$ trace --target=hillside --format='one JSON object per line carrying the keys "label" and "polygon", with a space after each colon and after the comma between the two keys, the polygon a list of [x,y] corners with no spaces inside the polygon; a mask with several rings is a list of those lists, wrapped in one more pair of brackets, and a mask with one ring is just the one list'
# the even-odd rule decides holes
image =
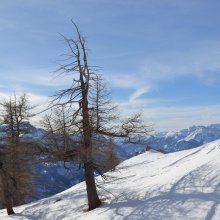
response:
{"label": "hillside", "polygon": [[6,220],[11,219],[58,220],[89,219],[87,220],[98,219],[103,220],[114,219],[121,220],[119,219],[162,220],[191,220],[212,220],[219,219],[220,213],[220,202],[219,198],[220,188],[220,140],[219,140],[197,148],[169,154],[164,154],[153,152],[147,152],[123,162],[118,166],[116,171],[107,173],[107,180],[105,184],[98,176],[98,181],[100,188],[99,192],[102,196],[103,204],[100,208],[89,212],[86,211],[87,205],[84,182],[80,183],[69,189],[57,195],[19,207],[15,208],[17,214],[12,217],[7,217],[5,210],[0,210],[0,219]]}

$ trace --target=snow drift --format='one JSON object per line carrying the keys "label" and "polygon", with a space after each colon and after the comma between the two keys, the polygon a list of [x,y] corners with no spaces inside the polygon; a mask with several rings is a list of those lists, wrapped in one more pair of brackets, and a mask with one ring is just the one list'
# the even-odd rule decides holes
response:
{"label": "snow drift", "polygon": [[180,220],[198,220],[218,220],[220,215],[220,140],[193,149],[168,154],[164,154],[153,152],[147,152],[125,161],[118,166],[116,171],[107,173],[105,183],[100,176],[96,179],[99,185],[99,192],[103,202],[102,206],[93,211],[87,212],[87,202],[84,181],[65,191],[54,196],[15,208],[17,214],[10,217],[7,216],[5,210],[0,210],[0,219],[6,220],[11,219],[55,220],[92,219],[106,220],[110,219],[143,220]]}

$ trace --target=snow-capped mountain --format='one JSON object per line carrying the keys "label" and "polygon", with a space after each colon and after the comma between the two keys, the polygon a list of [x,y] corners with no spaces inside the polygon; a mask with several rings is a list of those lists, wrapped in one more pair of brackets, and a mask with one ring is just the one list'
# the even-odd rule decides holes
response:
{"label": "snow-capped mountain", "polygon": [[179,132],[164,132],[158,133],[153,136],[149,137],[147,140],[147,144],[153,148],[153,149],[165,151],[163,152],[167,153],[174,152],[182,150],[194,148],[210,142],[215,140],[220,139],[220,124],[212,124],[214,125],[204,126],[193,126],[187,129],[180,130]]}
{"label": "snow-capped mountain", "polygon": [[219,199],[220,195],[220,140],[215,141],[197,148],[168,154],[164,154],[157,152],[146,152],[142,154],[125,161],[119,165],[115,171],[106,173],[106,177],[105,182],[101,177],[97,177],[97,183],[99,186],[99,194],[102,199],[103,203],[100,207],[87,213],[87,201],[85,183],[82,182],[63,192],[48,198],[15,208],[16,214],[11,217],[8,217],[5,210],[0,210],[0,219],[4,220],[15,219],[25,220],[29,219],[44,220],[58,220],[62,219],[69,220],[79,219],[88,220],[105,220],[116,219],[121,220],[125,219],[152,220],[218,220],[220,215]]}
{"label": "snow-capped mountain", "polygon": [[220,124],[213,124],[208,126],[193,126],[187,129],[184,129],[177,132],[160,132],[144,138],[144,145],[134,145],[128,144],[119,146],[118,151],[122,159],[126,159],[131,157],[139,153],[152,148],[153,149],[165,153],[169,153],[194,148],[218,139],[220,139]]}
{"label": "snow-capped mountain", "polygon": [[[207,126],[193,126],[187,129],[184,129],[177,132],[169,132],[171,131],[163,132],[159,132],[152,135],[148,137],[144,137],[145,145],[119,144],[117,151],[119,157],[123,160],[127,159],[133,156],[144,149],[148,146],[156,150],[160,150],[166,153],[174,152],[182,150],[194,148],[218,139],[220,139],[220,124],[214,124]],[[22,136],[27,139],[32,139],[36,141],[41,141],[45,131],[41,128],[37,128],[33,126],[27,122],[22,126],[30,131]],[[0,124],[0,137],[4,136],[7,129],[7,124]]]}

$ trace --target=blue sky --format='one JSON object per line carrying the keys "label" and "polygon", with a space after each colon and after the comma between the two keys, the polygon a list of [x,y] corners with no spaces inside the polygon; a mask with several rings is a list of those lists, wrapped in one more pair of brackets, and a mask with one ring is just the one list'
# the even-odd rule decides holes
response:
{"label": "blue sky", "polygon": [[57,69],[57,62],[68,49],[59,33],[69,37],[74,37],[74,32],[70,20],[73,19],[78,25],[81,31],[86,38],[90,53],[89,57],[91,64],[102,67],[101,71],[106,79],[112,91],[112,99],[119,104],[124,115],[129,115],[133,111],[142,111],[146,121],[155,123],[155,130],[178,130],[193,125],[205,125],[213,123],[220,123],[220,15],[220,0],[215,0],[85,0],[9,0],[1,2],[0,11],[0,97],[6,97],[15,92],[25,92],[29,94],[31,101],[35,104],[41,103],[41,109],[48,101],[48,97],[60,88],[68,85],[68,79],[63,78],[53,79],[53,71]]}

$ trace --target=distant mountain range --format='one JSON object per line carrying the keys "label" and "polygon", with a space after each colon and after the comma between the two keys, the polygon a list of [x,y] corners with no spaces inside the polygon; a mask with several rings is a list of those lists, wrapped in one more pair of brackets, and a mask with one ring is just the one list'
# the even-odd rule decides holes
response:
{"label": "distant mountain range", "polygon": [[[187,129],[180,130],[179,132],[162,132],[156,133],[149,137],[143,137],[146,144],[142,145],[123,144],[119,144],[121,140],[117,140],[119,145],[116,149],[118,155],[121,160],[125,160],[133,156],[151,148],[154,150],[160,151],[165,153],[169,153],[193,148],[198,147],[204,144],[215,140],[220,139],[220,124],[215,124],[207,126],[193,126]],[[83,169],[79,170],[78,164],[69,164],[69,170],[65,169],[62,162],[51,164],[47,163],[39,164],[34,167],[35,172],[40,175],[39,182],[39,188],[38,186],[39,198],[46,197],[57,193],[72,186],[79,182],[83,181]],[[24,124],[29,132],[23,135],[24,138],[30,140],[41,141],[45,131],[41,128],[37,128],[28,123]],[[0,137],[4,137],[6,135],[7,125],[1,123],[0,128]]]}
{"label": "distant mountain range", "polygon": [[205,126],[193,126],[187,129],[180,130],[179,132],[164,132],[158,133],[151,137],[147,140],[148,145],[152,146],[153,149],[159,150],[159,149],[165,152],[165,153],[169,153],[188,149],[194,148],[210,142],[215,140],[220,139],[220,124],[211,124],[213,125]]}
{"label": "distant mountain range", "polygon": [[214,124],[207,126],[193,126],[187,129],[184,129],[177,132],[159,132],[152,135],[144,138],[145,145],[134,145],[128,144],[119,146],[118,152],[122,159],[126,159],[131,157],[138,153],[143,152],[147,147],[147,149],[151,148],[155,150],[160,151],[164,153],[169,153],[189,149],[197,147],[215,140],[220,139],[220,124]]}

